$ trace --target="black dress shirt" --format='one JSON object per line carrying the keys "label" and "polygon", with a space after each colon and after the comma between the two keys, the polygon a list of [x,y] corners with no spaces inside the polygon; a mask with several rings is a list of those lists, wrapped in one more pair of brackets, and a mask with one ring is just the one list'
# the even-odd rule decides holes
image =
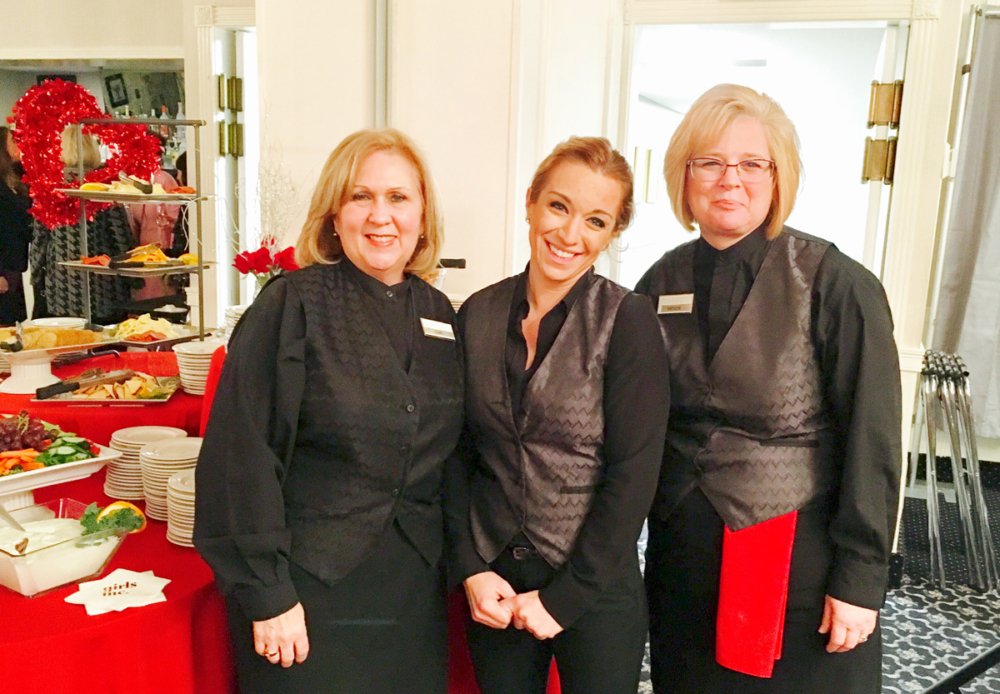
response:
{"label": "black dress shirt", "polygon": [[[893,326],[884,290],[877,278],[831,244],[820,263],[812,289],[812,336],[821,367],[822,385],[836,434],[842,442],[844,454],[838,495],[832,508],[829,535],[835,550],[828,594],[849,603],[878,609],[883,601],[897,512],[898,488],[887,488],[886,479],[897,479],[901,456],[899,441],[901,403],[898,356],[893,339]],[[761,227],[721,252],[701,239],[697,240],[693,264],[696,312],[710,361],[741,310],[771,245]],[[648,293],[652,279],[648,274],[636,286],[637,293]]]}
{"label": "black dress shirt", "polygon": [[[220,499],[220,509],[195,536],[196,546],[209,562],[221,587],[237,587],[234,594],[249,619],[266,619],[287,611],[299,600],[287,569],[292,533],[287,528],[280,484],[288,475],[303,396],[309,386],[306,349],[306,318],[301,300],[289,281],[280,279],[271,281],[239,322],[231,338],[218,397],[213,402],[210,428],[201,454],[214,456],[212,466],[220,471],[199,475],[199,494],[206,499]],[[412,286],[416,280],[410,277],[390,287],[353,266],[345,257],[339,262],[362,289],[367,309],[376,314],[403,369],[408,371],[414,352],[414,337],[418,328]],[[411,521],[407,502],[420,506],[438,502],[441,482],[435,479],[408,479],[402,502],[394,512],[394,522],[418,549],[428,545],[421,522]],[[333,431],[338,424],[331,419],[330,426]]]}
{"label": "black dress shirt", "polygon": [[[604,587],[620,576],[621,568],[636,551],[635,543],[652,501],[659,472],[669,407],[669,377],[663,366],[666,360],[658,325],[647,299],[631,293],[623,299],[615,319],[606,363],[603,400],[605,425],[604,449],[605,474],[593,504],[568,560],[549,585],[539,591],[545,609],[564,628],[572,624],[596,601]],[[526,367],[527,347],[520,324],[528,316],[527,271],[523,272],[511,302],[505,352],[506,369],[513,413],[517,422],[525,389],[551,348],[584,287],[585,276],[541,319],[532,364]],[[468,498],[448,502],[462,510],[445,511],[466,521],[458,524],[463,536],[452,551],[458,562],[458,581],[490,568],[475,551],[468,525]],[[530,540],[521,532],[511,544],[530,546]],[[458,320],[461,332],[465,330],[465,312],[460,310]],[[475,455],[469,446],[461,447],[465,456]]]}

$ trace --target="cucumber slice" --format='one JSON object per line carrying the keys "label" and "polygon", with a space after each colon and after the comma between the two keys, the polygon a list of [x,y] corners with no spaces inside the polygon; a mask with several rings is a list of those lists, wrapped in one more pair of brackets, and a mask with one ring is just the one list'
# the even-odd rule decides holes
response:
{"label": "cucumber slice", "polygon": [[72,447],[68,446],[62,446],[50,451],[52,454],[64,456],[67,455],[72,455],[78,452],[78,450]]}
{"label": "cucumber slice", "polygon": [[84,443],[85,439],[78,437],[64,437],[59,439],[59,443],[67,444]]}

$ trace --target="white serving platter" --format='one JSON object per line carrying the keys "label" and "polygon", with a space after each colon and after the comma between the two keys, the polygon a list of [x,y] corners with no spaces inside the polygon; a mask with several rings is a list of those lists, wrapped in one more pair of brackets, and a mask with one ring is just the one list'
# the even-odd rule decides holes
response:
{"label": "white serving platter", "polygon": [[[59,465],[55,465],[32,471],[12,474],[0,478],[0,505],[5,505],[5,497],[11,496],[36,489],[86,478],[101,469],[109,462],[117,459],[122,455],[119,451],[103,446],[98,445],[100,451],[98,455],[93,458]],[[11,510],[10,506],[6,507]]]}

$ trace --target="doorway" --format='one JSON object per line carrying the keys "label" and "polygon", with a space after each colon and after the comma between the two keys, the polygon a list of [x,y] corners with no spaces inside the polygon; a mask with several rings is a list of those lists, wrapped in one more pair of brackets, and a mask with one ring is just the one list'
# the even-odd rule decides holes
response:
{"label": "doorway", "polygon": [[726,82],[746,85],[777,99],[796,126],[800,140],[803,172],[798,199],[788,225],[834,242],[841,250],[881,276],[891,187],[879,182],[861,183],[865,137],[885,137],[887,128],[867,129],[871,81],[889,82],[902,78],[908,30],[906,21],[841,21],[726,24],[637,25],[632,56],[626,141],[636,176],[636,221],[622,238],[621,251],[615,254],[617,281],[632,288],[655,258],[694,237],[674,219],[662,174],[663,157],[671,136],[694,100],[711,86]]}

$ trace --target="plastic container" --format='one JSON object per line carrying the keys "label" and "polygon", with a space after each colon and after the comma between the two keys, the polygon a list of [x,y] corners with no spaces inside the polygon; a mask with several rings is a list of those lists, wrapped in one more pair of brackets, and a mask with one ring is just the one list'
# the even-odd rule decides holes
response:
{"label": "plastic container", "polygon": [[102,575],[128,532],[117,530],[103,531],[82,537],[83,528],[78,522],[88,505],[71,499],[62,498],[12,511],[11,515],[30,533],[28,544],[22,555],[13,546],[24,534],[0,521],[0,585],[27,597],[35,597],[59,588]]}

